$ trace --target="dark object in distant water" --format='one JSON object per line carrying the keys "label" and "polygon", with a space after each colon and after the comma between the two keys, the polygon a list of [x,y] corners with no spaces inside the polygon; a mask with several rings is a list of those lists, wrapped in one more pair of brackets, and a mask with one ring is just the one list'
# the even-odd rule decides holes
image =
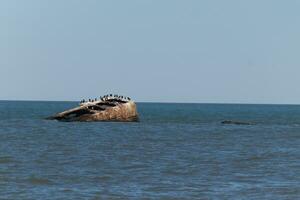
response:
{"label": "dark object in distant water", "polygon": [[239,125],[256,125],[254,123],[248,122],[234,121],[230,120],[226,120],[221,122],[222,124],[226,124]]}
{"label": "dark object in distant water", "polygon": [[135,102],[131,100],[127,101],[123,99],[115,98],[106,98],[111,95],[106,95],[98,101],[89,99],[89,102],[84,103],[80,103],[80,106],[57,114],[53,116],[46,118],[50,120],[67,121],[78,121],[82,122],[97,121],[114,121],[129,122],[138,121],[138,115],[136,106]]}

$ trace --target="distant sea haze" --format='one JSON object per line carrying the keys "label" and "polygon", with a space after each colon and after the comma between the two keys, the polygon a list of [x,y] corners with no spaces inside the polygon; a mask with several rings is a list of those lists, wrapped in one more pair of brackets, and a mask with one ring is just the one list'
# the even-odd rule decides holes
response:
{"label": "distant sea haze", "polygon": [[[0,199],[140,199],[144,198],[157,199],[298,199],[300,195],[300,106],[286,105],[194,104],[137,103],[140,123],[117,123],[103,122],[83,123],[73,122],[69,123],[45,120],[46,116],[74,107],[78,103],[70,102],[25,102],[0,101]],[[226,120],[246,122],[250,124],[221,124]]]}

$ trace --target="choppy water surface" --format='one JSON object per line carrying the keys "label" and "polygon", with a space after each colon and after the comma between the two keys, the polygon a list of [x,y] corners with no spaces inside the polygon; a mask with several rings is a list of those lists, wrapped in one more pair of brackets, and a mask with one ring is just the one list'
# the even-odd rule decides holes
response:
{"label": "choppy water surface", "polygon": [[[69,102],[13,102],[1,101],[0,106],[0,199],[159,199],[300,199],[300,106],[256,105],[173,104],[138,103],[138,108],[141,119],[141,123],[65,123],[43,120],[47,116],[75,105]],[[257,124],[248,126],[223,125],[219,122],[227,119],[253,122]]]}

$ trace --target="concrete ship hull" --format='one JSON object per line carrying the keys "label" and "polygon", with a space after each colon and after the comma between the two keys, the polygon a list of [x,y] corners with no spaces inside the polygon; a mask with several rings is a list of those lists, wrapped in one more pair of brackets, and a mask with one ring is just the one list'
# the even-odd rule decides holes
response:
{"label": "concrete ship hull", "polygon": [[62,112],[48,118],[46,118],[51,120],[66,121],[73,121],[86,122],[107,121],[131,122],[135,122],[139,120],[138,117],[137,108],[135,102],[131,101],[123,102],[125,101],[121,101],[109,100],[111,101],[91,102],[87,103],[75,108]]}

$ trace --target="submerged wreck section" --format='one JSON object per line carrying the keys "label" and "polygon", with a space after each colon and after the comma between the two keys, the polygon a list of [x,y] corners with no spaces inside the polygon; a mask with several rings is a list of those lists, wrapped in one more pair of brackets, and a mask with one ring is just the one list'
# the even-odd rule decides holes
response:
{"label": "submerged wreck section", "polygon": [[236,121],[230,120],[226,120],[221,122],[222,124],[235,125],[256,125],[254,123],[248,122]]}
{"label": "submerged wreck section", "polygon": [[109,95],[105,95],[107,96],[102,97],[98,100],[81,101],[79,106],[75,108],[62,112],[48,118],[46,119],[71,122],[72,121],[86,122],[99,121],[110,121],[131,122],[138,121],[138,115],[136,106],[135,102],[128,98],[121,96],[113,95],[115,96]]}

